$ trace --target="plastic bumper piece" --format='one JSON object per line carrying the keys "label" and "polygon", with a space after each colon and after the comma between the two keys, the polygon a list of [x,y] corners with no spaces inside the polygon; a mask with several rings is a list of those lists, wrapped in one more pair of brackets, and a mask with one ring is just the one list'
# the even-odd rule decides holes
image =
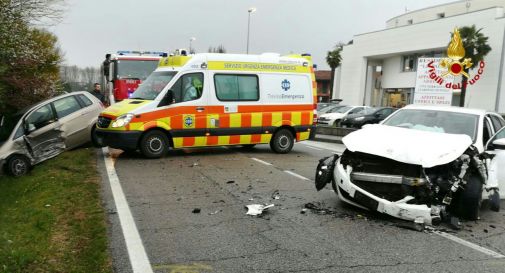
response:
{"label": "plastic bumper piece", "polygon": [[346,170],[340,163],[340,159],[339,158],[334,171],[334,177],[339,198],[343,201],[364,209],[374,210],[401,219],[418,223],[423,223],[427,225],[433,225],[431,224],[441,217],[437,215],[436,210],[431,208],[426,205],[420,205],[408,204],[408,202],[414,198],[409,196],[394,202],[378,197],[360,188],[351,182],[350,175],[352,171],[351,167],[348,165]]}
{"label": "plastic bumper piece", "polygon": [[120,149],[125,150],[136,150],[138,145],[137,145],[141,136],[142,132],[140,131],[108,131],[97,129],[96,131],[98,143],[104,146],[108,146],[112,148]]}

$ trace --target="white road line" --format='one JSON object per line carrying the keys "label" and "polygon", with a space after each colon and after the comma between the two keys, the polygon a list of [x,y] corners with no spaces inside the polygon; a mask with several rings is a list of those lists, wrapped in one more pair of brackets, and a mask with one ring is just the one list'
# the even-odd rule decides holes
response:
{"label": "white road line", "polygon": [[284,172],[296,177],[301,179],[304,180],[309,180],[309,181],[311,180],[305,177],[295,173],[288,170],[284,170]]}
{"label": "white road line", "polygon": [[[283,170],[278,168],[274,166],[274,168],[278,169],[286,173],[301,179],[310,181],[312,180],[305,177],[295,173],[288,170]],[[261,163],[265,165],[272,166],[274,165],[270,163],[253,157],[249,158],[260,163]]]}
{"label": "white road line", "polygon": [[322,151],[324,149],[318,148],[316,148],[309,145],[305,145],[306,147],[314,150]]}
{"label": "white road line", "polygon": [[251,158],[251,159],[256,161],[265,165],[272,166],[272,164],[268,162],[255,158]]}
{"label": "white road line", "polygon": [[118,214],[130,261],[132,269],[134,273],[152,273],[153,271],[142,242],[132,215],[115,169],[113,159],[108,155],[109,151],[105,146],[102,150],[108,177],[112,192],[116,208]]}
{"label": "white road line", "polygon": [[434,231],[434,233],[440,236],[458,243],[485,254],[495,258],[505,258],[505,256],[501,254],[483,247],[457,237],[447,233],[439,231]]}

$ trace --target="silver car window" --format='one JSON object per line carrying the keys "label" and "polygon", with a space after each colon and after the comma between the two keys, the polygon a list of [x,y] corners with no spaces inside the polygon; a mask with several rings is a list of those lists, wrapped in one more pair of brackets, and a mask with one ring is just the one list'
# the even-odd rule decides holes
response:
{"label": "silver car window", "polygon": [[63,98],[53,102],[57,115],[60,119],[73,113],[81,109],[81,108],[78,102],[74,96],[70,96]]}
{"label": "silver car window", "polygon": [[89,106],[93,104],[91,100],[86,96],[82,94],[81,94],[79,95],[78,95],[80,100],[81,100],[84,106],[85,107]]}
{"label": "silver car window", "polygon": [[493,136],[492,141],[497,140],[495,139],[500,139],[505,138],[505,129],[503,129],[501,130]]}
{"label": "silver car window", "polygon": [[54,122],[55,118],[52,110],[50,104],[48,104],[41,107],[33,112],[26,118],[25,123],[28,127],[34,126],[34,129],[38,129],[48,125]]}

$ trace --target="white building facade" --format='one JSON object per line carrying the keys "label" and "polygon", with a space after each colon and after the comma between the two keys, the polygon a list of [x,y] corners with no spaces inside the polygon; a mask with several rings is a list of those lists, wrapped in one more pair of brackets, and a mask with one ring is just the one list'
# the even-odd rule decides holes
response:
{"label": "white building facade", "polygon": [[[504,71],[505,17],[505,0],[468,0],[441,5],[407,13],[391,19],[386,22],[386,29],[374,32],[355,35],[352,44],[344,46],[342,53],[342,64],[336,72],[337,83],[334,92],[334,98],[341,98],[345,104],[354,105],[387,106],[399,107],[412,103],[416,81],[417,57],[446,57],[446,51],[454,28],[475,25],[485,36],[489,37],[488,43],[493,50],[484,58],[485,66],[484,71],[479,80],[474,85],[468,85],[465,106],[473,108],[480,108],[505,113],[505,75]],[[455,90],[453,96],[453,105],[459,105],[459,90]],[[478,67],[469,71],[470,77],[477,74]]]}

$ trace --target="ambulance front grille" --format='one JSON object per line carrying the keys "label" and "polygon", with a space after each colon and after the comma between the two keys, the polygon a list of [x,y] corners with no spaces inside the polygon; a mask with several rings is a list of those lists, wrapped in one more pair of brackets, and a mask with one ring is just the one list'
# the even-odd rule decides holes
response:
{"label": "ambulance front grille", "polygon": [[109,118],[101,116],[98,117],[97,126],[100,128],[108,128],[112,120]]}

